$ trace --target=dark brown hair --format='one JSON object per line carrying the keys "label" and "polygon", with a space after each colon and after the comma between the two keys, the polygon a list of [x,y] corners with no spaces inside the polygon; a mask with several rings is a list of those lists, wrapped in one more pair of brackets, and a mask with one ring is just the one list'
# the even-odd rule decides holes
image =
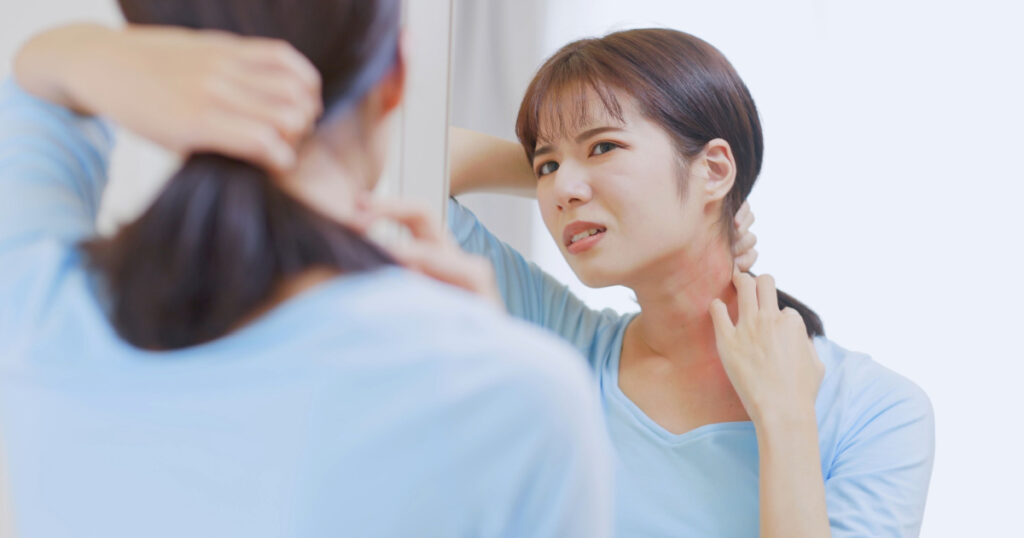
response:
{"label": "dark brown hair", "polygon": [[[219,155],[197,154],[189,157],[146,211],[111,238],[92,240],[82,245],[93,267],[98,271],[109,297],[112,321],[119,334],[132,345],[148,349],[175,349],[206,342],[225,335],[267,302],[281,281],[311,268],[325,268],[341,272],[366,271],[393,263],[389,257],[354,231],[321,214],[284,192],[260,166]],[[284,39],[308,57],[321,74],[325,109],[360,98],[384,74],[381,68],[395,64],[400,12],[399,0],[172,0],[119,0],[123,12],[128,22],[223,30],[243,35]]]}
{"label": "dark brown hair", "polygon": [[[732,223],[736,213],[749,194],[760,172],[763,155],[763,138],[758,112],[749,91],[727,59],[715,48],[697,37],[671,29],[635,29],[610,34],[604,37],[578,40],[563,47],[544,63],[529,85],[518,114],[516,133],[531,163],[539,139],[553,137],[580,126],[588,119],[587,90],[595,92],[610,115],[623,122],[622,106],[616,97],[617,93],[631,97],[636,103],[642,115],[662,127],[672,139],[682,162],[689,162],[701,152],[709,141],[719,138],[729,143],[736,162],[736,179],[733,187],[724,200],[721,220],[731,242],[736,239]],[[786,293],[778,291],[779,307],[792,307],[801,314],[810,336],[824,335],[823,323],[815,312]],[[555,132],[541,132],[541,118],[549,120],[548,129]]]}

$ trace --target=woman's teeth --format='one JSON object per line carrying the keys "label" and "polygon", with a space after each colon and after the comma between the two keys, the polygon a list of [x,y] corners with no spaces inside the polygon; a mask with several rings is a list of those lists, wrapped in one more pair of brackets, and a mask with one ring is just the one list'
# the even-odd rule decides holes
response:
{"label": "woman's teeth", "polygon": [[602,230],[596,229],[598,228],[593,228],[577,234],[571,237],[570,244],[574,243],[578,241],[598,233]]}

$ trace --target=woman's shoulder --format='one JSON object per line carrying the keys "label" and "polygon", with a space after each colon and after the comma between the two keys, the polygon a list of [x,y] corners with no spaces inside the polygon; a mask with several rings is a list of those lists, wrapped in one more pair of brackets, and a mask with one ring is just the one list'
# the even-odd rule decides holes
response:
{"label": "woman's shoulder", "polygon": [[913,381],[876,361],[868,354],[847,349],[824,337],[815,337],[814,342],[820,358],[825,365],[826,373],[822,385],[822,395],[833,393],[842,397],[846,403],[874,404],[872,406],[884,406],[899,402],[910,403],[917,407],[926,408],[930,411],[930,400],[922,388]]}
{"label": "woman's shoulder", "polygon": [[859,458],[905,460],[919,463],[931,461],[934,450],[934,412],[930,399],[922,388],[912,380],[886,367],[865,354],[848,350],[820,336],[815,339],[815,346],[826,369],[816,404],[820,435],[823,441],[823,449],[830,447],[823,455],[834,464],[844,457],[855,460]]}
{"label": "woman's shoulder", "polygon": [[17,248],[17,255],[5,256],[0,254],[0,336],[25,335],[30,328],[25,324],[46,319],[49,313],[56,311],[67,311],[67,301],[81,301],[81,291],[88,287],[89,281],[83,254],[77,246],[58,239],[33,240],[24,246]]}
{"label": "woman's shoulder", "polygon": [[[400,268],[391,268],[352,278],[350,283],[344,278],[323,292],[332,296],[329,300],[332,318],[348,324],[363,336],[392,334],[391,342],[399,335],[407,341],[420,342],[423,349],[436,348],[447,352],[442,354],[457,360],[466,356],[485,355],[495,361],[506,362],[517,368],[549,368],[545,363],[553,356],[566,356],[575,360],[579,358],[575,350],[549,332],[513,317],[473,294]],[[376,343],[387,342],[388,338],[379,338]],[[368,338],[367,343],[374,344],[374,338]]]}

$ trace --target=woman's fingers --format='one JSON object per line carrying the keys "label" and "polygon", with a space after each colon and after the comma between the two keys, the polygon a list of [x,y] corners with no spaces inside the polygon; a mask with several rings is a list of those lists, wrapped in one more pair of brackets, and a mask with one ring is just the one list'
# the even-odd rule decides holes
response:
{"label": "woman's fingers", "polygon": [[418,272],[428,277],[457,287],[478,295],[499,307],[504,306],[497,288],[494,273],[489,261],[481,257],[467,254],[457,249],[447,249],[428,242],[412,241],[389,249],[397,261],[405,267]]}
{"label": "woman's fingers", "polygon": [[739,255],[735,259],[735,263],[739,270],[743,272],[748,272],[757,260],[758,252],[756,249],[752,248]]}
{"label": "woman's fingers", "polygon": [[276,171],[283,171],[291,168],[296,159],[295,150],[290,142],[283,137],[280,132],[265,123],[240,116],[221,113],[214,113],[207,118],[207,128],[198,133],[196,140],[185,150],[191,152],[210,152],[219,153],[242,160],[257,163]]}
{"label": "woman's fingers", "polygon": [[756,279],[756,283],[759,311],[764,312],[779,312],[778,298],[774,278],[766,274],[761,274]]}
{"label": "woman's fingers", "polygon": [[735,328],[729,315],[728,310],[724,302],[716,298],[711,303],[709,309],[713,324],[716,336],[716,341],[721,341],[729,335]]}
{"label": "woman's fingers", "polygon": [[285,71],[303,82],[309,91],[320,94],[321,81],[319,73],[308,58],[286,41],[269,38],[252,37],[240,39],[245,59],[252,64]]}
{"label": "woman's fingers", "polygon": [[755,217],[750,207],[749,202],[744,201],[737,213],[734,220],[737,231],[741,236],[747,232],[754,221]]}
{"label": "woman's fingers", "polygon": [[738,256],[743,254],[754,247],[757,241],[757,236],[753,233],[748,231],[739,236],[732,249],[734,255]]}
{"label": "woman's fingers", "polygon": [[428,242],[437,245],[446,245],[451,242],[432,212],[418,203],[403,200],[381,199],[376,199],[367,202],[366,212],[374,219],[383,218],[394,221],[407,228],[416,240]]}
{"label": "woman's fingers", "polygon": [[[218,105],[225,110],[271,126],[279,131],[285,139],[295,145],[312,130],[318,110],[311,96],[293,94],[298,88],[295,82],[262,75],[252,75],[252,80],[242,83],[226,83],[227,88],[217,94]],[[288,85],[293,86],[291,90],[284,89]]]}
{"label": "woman's fingers", "polygon": [[734,270],[733,278],[733,282],[737,292],[737,300],[739,312],[738,321],[737,325],[753,319],[758,310],[758,306],[755,281],[749,274],[743,273],[738,270]]}

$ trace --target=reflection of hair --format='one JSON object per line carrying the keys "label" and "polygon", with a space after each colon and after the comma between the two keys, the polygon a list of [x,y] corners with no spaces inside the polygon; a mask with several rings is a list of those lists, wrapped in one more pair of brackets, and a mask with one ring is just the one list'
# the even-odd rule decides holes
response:
{"label": "reflection of hair", "polygon": [[[112,320],[119,334],[131,344],[148,349],[175,349],[210,341],[228,333],[268,300],[282,280],[312,268],[326,268],[343,272],[366,271],[392,263],[387,255],[353,231],[310,208],[280,189],[260,167],[231,158],[209,154],[191,155],[152,204],[140,217],[122,228],[113,238],[92,240],[83,245],[92,265],[100,272],[111,298]],[[306,55],[320,72],[326,109],[338,102],[352,103],[377,82],[396,58],[400,0],[217,0],[119,0],[126,19],[132,23],[161,24],[223,30],[239,34],[284,39]],[[368,80],[367,71],[377,71],[374,79]]]}
{"label": "reflection of hair", "polygon": [[[553,137],[580,126],[588,119],[587,90],[595,92],[611,116],[622,121],[622,108],[616,97],[616,91],[633,98],[644,116],[662,127],[672,139],[684,163],[696,157],[712,139],[719,138],[729,142],[736,162],[736,182],[723,203],[722,225],[732,242],[736,239],[732,222],[737,211],[749,194],[760,171],[763,153],[763,140],[758,112],[748,89],[725,57],[711,45],[689,34],[669,29],[636,29],[613,33],[601,38],[579,40],[566,45],[545,62],[531,82],[520,107],[516,128],[517,135],[531,162],[539,139]],[[820,318],[808,307],[780,291],[779,302],[800,312],[811,336],[825,334]],[[545,128],[554,132],[542,132],[542,116]]]}

